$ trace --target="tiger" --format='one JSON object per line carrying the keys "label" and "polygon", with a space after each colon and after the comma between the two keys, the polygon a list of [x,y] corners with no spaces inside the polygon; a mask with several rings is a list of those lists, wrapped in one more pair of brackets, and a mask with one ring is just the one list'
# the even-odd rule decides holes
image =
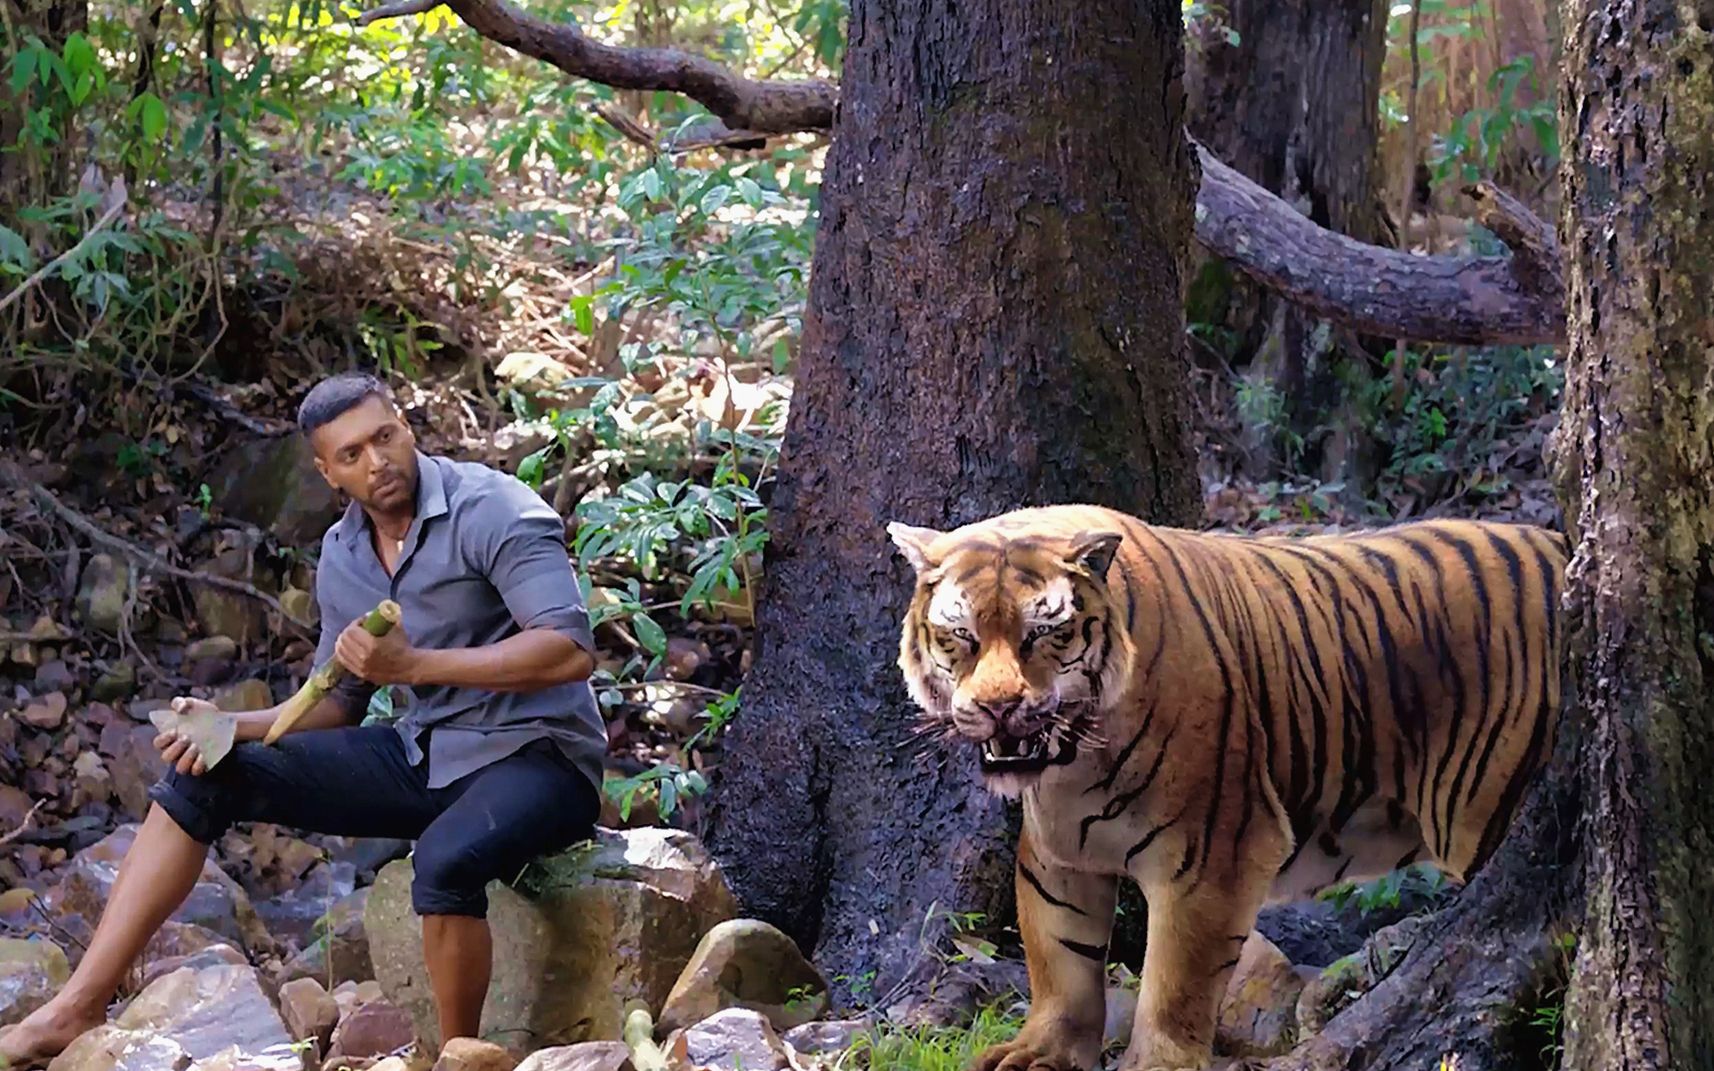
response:
{"label": "tiger", "polygon": [[1022,801],[1013,885],[1032,1003],[1018,1035],[975,1056],[971,1071],[1084,1071],[1102,1056],[1107,953],[1120,879],[1132,880],[1147,903],[1146,943],[1133,1031],[1120,1071],[1209,1067],[1220,999],[1262,906],[1304,898],[1339,882],[1368,880],[1419,861],[1435,865],[1456,888],[1495,852],[1558,731],[1565,537],[1543,526],[1434,518],[1337,533],[1255,535],[1150,525],[1126,513],[1084,503],[1021,508],[944,532],[893,521],[885,528],[916,577],[900,630],[897,665],[926,732],[973,751],[985,790]]}

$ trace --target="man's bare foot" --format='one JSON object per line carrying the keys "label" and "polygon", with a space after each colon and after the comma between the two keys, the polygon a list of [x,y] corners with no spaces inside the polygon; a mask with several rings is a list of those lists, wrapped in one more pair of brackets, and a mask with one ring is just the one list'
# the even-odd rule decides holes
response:
{"label": "man's bare foot", "polygon": [[22,1071],[27,1068],[43,1066],[80,1035],[105,1023],[105,1008],[88,1009],[77,1007],[71,1002],[55,998],[19,1023],[0,1032],[0,1071]]}

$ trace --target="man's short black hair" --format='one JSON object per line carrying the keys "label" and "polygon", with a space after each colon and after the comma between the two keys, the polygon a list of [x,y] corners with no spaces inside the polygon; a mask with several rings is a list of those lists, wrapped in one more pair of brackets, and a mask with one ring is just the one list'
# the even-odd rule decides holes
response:
{"label": "man's short black hair", "polygon": [[343,373],[326,378],[311,389],[301,401],[298,413],[298,422],[301,432],[306,436],[370,397],[378,397],[391,404],[391,394],[385,384],[373,376],[365,373]]}

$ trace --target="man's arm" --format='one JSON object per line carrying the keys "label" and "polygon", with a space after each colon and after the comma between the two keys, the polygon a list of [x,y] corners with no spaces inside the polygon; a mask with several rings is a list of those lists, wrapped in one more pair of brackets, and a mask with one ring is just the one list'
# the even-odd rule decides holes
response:
{"label": "man's arm", "polygon": [[336,655],[353,673],[375,684],[436,685],[499,691],[528,692],[588,678],[595,671],[594,642],[578,585],[566,552],[563,520],[525,484],[510,482],[501,485],[490,499],[471,509],[467,539],[470,557],[498,592],[522,631],[493,644],[461,649],[416,648],[409,643],[408,630],[397,626],[384,637],[375,638],[357,628],[347,627],[336,642]]}

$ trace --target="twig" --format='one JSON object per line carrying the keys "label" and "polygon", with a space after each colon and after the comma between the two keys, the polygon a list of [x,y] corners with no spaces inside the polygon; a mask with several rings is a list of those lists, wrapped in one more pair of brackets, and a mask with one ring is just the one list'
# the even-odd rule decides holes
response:
{"label": "twig", "polygon": [[593,111],[629,140],[653,152],[660,151],[656,136],[631,114],[618,106],[604,102],[593,105]]}
{"label": "twig", "polygon": [[127,202],[122,177],[115,181],[111,196],[111,204],[91,229],[84,234],[76,244],[50,261],[26,279],[0,300],[0,312],[4,310],[40,283],[62,264],[74,256],[98,233],[106,229],[124,208]]}
{"label": "twig", "polygon": [[45,804],[47,800],[37,800],[18,825],[13,829],[0,837],[0,847],[9,844],[21,836],[26,832],[35,815]]}
{"label": "twig", "polygon": [[0,483],[28,492],[41,504],[55,513],[68,525],[94,542],[115,551],[151,571],[191,583],[227,590],[256,599],[281,616],[282,620],[308,634],[309,624],[298,620],[287,613],[276,599],[246,582],[174,566],[151,551],[105,531],[79,512],[64,504],[51,492],[26,476],[12,463],[0,460]]}
{"label": "twig", "polygon": [[363,13],[356,20],[356,26],[365,27],[376,21],[425,13],[441,5],[444,0],[399,0],[399,2],[387,4]]}

